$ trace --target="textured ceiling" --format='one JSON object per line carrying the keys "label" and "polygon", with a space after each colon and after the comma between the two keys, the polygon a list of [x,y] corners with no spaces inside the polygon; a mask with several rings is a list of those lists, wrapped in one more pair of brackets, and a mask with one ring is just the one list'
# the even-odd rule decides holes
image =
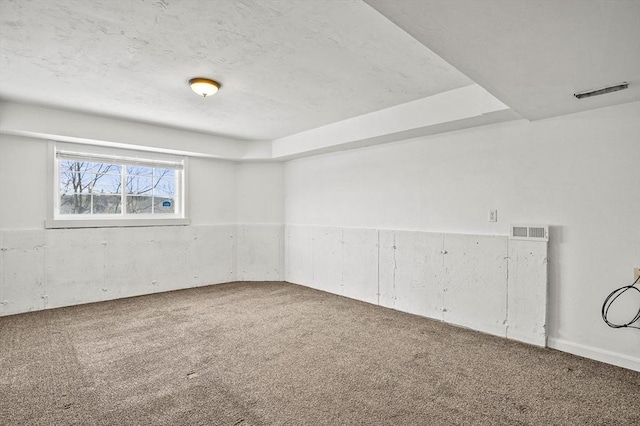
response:
{"label": "textured ceiling", "polygon": [[[472,84],[469,79],[365,3],[358,1],[209,1],[179,0],[0,0],[0,98],[96,113],[246,139],[273,139]],[[186,81],[195,76],[214,78],[222,83],[222,89],[213,98],[201,99],[190,91]]]}
{"label": "textured ceiling", "polygon": [[[265,140],[276,139],[473,84],[478,83],[520,115],[532,120],[640,100],[640,0],[524,0],[423,0],[225,0],[0,0],[0,99],[44,105],[188,129],[242,139]],[[199,98],[188,89],[187,80],[199,76],[214,78],[224,85],[217,95],[209,99]],[[573,93],[623,82],[631,83],[628,90],[582,100],[574,99]]]}
{"label": "textured ceiling", "polygon": [[[535,120],[601,107],[640,100],[640,0],[481,0],[440,0],[418,1],[394,0],[364,0],[525,118]],[[629,89],[601,96],[579,100],[574,97],[574,93],[618,84],[625,81],[629,83]]]}

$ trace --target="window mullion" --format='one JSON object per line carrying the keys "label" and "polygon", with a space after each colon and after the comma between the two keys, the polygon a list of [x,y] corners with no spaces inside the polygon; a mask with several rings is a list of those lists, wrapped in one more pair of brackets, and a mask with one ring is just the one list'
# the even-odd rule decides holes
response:
{"label": "window mullion", "polygon": [[121,214],[124,218],[125,217],[127,216],[126,207],[126,171],[127,167],[123,165],[121,167],[121,194],[120,192],[121,200]]}
{"label": "window mullion", "polygon": [[92,183],[95,183],[96,175],[92,173],[90,174],[89,175],[89,181],[87,185],[89,193],[90,201],[90,214],[94,214],[94,202],[93,191],[93,187]]}
{"label": "window mullion", "polygon": [[152,167],[151,180],[151,214],[154,214],[155,212],[154,192],[155,170],[157,169],[153,168]]}

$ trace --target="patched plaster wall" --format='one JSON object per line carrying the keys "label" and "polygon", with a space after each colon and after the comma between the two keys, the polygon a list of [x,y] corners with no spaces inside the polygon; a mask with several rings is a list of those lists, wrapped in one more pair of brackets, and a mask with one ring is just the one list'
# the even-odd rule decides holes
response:
{"label": "patched plaster wall", "polygon": [[[0,302],[13,297],[21,303],[0,305],[3,314],[126,296],[165,289],[161,272],[150,259],[180,259],[179,248],[187,249],[189,262],[180,262],[167,273],[181,286],[200,285],[231,279],[256,280],[285,278],[311,286],[315,282],[297,278],[284,268],[299,262],[299,272],[318,255],[326,263],[317,279],[336,285],[346,278],[362,283],[357,258],[372,249],[367,239],[361,240],[355,252],[347,253],[347,267],[333,257],[343,252],[311,253],[290,263],[291,247],[286,241],[284,224],[343,229],[368,228],[395,234],[403,231],[506,236],[510,223],[541,223],[550,225],[548,309],[547,333],[551,347],[638,370],[640,355],[640,336],[633,330],[611,330],[598,317],[603,298],[613,289],[629,282],[632,268],[640,263],[640,106],[637,102],[530,123],[520,120],[372,147],[280,163],[236,162],[197,157],[190,160],[191,225],[179,231],[169,228],[142,230],[45,230],[48,157],[46,143],[42,139],[6,134],[0,135],[0,280]],[[93,278],[82,296],[82,278],[71,268],[59,268],[69,257],[92,254],[87,260]],[[130,272],[138,286],[105,287],[101,286],[123,267],[140,269]],[[498,223],[486,222],[488,209],[498,209]],[[410,288],[410,281],[419,278],[410,268],[402,271]],[[619,311],[622,316],[634,306],[634,301],[623,302]],[[136,128],[130,136],[141,139],[145,131]],[[398,304],[396,308],[410,311],[412,307]],[[320,233],[317,238],[332,239],[331,235]],[[189,251],[200,243],[204,249]],[[344,295],[360,298],[357,292]]]}
{"label": "patched plaster wall", "polygon": [[[640,334],[634,329],[615,330],[606,326],[599,316],[603,300],[612,289],[631,283],[634,268],[640,263],[640,104],[636,102],[535,122],[515,121],[362,149],[290,161],[285,166],[285,212],[287,225],[344,227],[468,234],[507,235],[511,223],[537,223],[550,225],[549,260],[548,325],[549,345],[554,348],[640,370]],[[632,318],[637,309],[637,300],[629,299],[616,308],[619,316]],[[498,223],[487,222],[489,209],[498,209]]]}
{"label": "patched plaster wall", "polygon": [[[45,140],[2,134],[0,138],[0,316],[30,311],[239,280],[283,280],[283,205],[282,164],[241,163],[196,157],[189,159],[187,181],[191,226],[175,226],[131,228],[44,229],[50,177],[48,171],[50,161],[48,145]],[[247,222],[238,224],[238,218]]]}

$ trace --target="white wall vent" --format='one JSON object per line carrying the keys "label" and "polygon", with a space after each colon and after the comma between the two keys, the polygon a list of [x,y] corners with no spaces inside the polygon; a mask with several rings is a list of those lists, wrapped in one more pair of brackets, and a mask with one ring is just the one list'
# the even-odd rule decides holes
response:
{"label": "white wall vent", "polygon": [[548,225],[512,225],[511,228],[510,239],[523,240],[527,240],[548,241]]}

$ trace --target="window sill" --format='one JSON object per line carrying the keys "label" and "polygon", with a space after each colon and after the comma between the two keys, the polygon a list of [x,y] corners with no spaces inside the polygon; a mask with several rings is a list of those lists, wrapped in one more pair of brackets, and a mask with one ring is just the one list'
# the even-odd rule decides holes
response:
{"label": "window sill", "polygon": [[190,220],[183,218],[168,218],[164,219],[83,219],[50,219],[45,221],[45,229],[75,228],[95,228],[118,227],[141,227],[164,226],[185,226],[190,224]]}

